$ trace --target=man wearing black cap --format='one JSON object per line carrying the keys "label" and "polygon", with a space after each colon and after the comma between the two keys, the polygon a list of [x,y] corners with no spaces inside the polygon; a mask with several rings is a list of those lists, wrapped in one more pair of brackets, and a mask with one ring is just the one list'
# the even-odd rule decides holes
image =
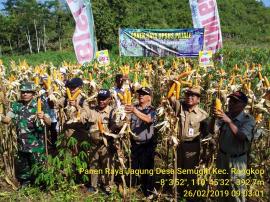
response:
{"label": "man wearing black cap", "polygon": [[[109,105],[111,101],[111,92],[107,89],[101,89],[98,93],[97,99],[98,103],[95,107],[91,109],[89,119],[90,124],[91,122],[90,133],[90,140],[92,144],[90,154],[90,169],[96,170],[100,169],[103,170],[102,175],[95,174],[91,174],[91,185],[88,190],[90,192],[97,192],[98,181],[104,186],[101,187],[105,193],[110,194],[114,179],[113,180],[113,175],[107,174],[104,171],[106,168],[112,170],[113,168],[113,159],[114,153],[113,142],[112,138],[108,137],[100,130],[98,126],[98,122],[100,122],[105,132],[111,132],[114,123],[113,122],[114,113],[112,107]],[[101,181],[98,180],[99,177],[103,177],[103,180]]]}
{"label": "man wearing black cap", "polygon": [[78,151],[78,147],[82,141],[87,140],[88,140],[88,128],[86,122],[86,118],[90,112],[89,105],[85,98],[85,97],[82,96],[80,92],[83,85],[83,82],[81,78],[74,78],[69,81],[66,84],[67,92],[69,89],[71,98],[67,95],[64,97],[60,98],[60,100],[56,103],[55,104],[54,108],[57,109],[64,109],[64,111],[65,115],[60,117],[65,117],[65,119],[64,120],[60,120],[61,124],[59,125],[63,125],[63,130],[64,132],[67,137],[75,137],[78,141],[78,146],[75,147],[75,153],[79,152]]}
{"label": "man wearing black cap", "polygon": [[[226,174],[216,176],[221,179],[229,179],[230,183],[228,187],[220,186],[220,189],[232,190],[238,193],[245,191],[245,183],[241,183],[241,179],[245,179],[245,172],[247,168],[247,154],[250,147],[253,136],[253,130],[255,126],[254,118],[250,115],[245,113],[244,110],[248,102],[248,99],[246,95],[240,91],[236,91],[228,96],[229,100],[228,107],[228,111],[224,113],[223,111],[217,111],[214,107],[213,111],[214,113],[214,117],[218,119],[215,129],[212,124],[210,130],[220,131],[219,142],[219,150],[217,158],[217,169],[226,169]],[[234,194],[232,198],[232,194],[229,194],[229,196],[221,199],[221,201],[245,201],[245,194]]]}
{"label": "man wearing black cap", "polygon": [[[126,105],[125,108],[126,111],[131,114],[130,120],[131,124],[131,128],[132,132],[136,135],[131,141],[131,160],[132,166],[131,164],[132,169],[138,169],[136,170],[144,169],[149,170],[154,169],[154,157],[156,142],[155,144],[155,139],[154,126],[156,119],[156,113],[155,109],[151,106],[152,96],[152,92],[150,88],[146,87],[143,87],[138,90],[137,89],[139,104],[134,106],[132,105]],[[133,180],[134,184],[140,184],[142,188],[144,195],[148,197],[148,196],[152,195],[154,188],[153,180],[153,176],[148,174],[144,174],[140,176],[140,183],[138,177],[133,176]]]}

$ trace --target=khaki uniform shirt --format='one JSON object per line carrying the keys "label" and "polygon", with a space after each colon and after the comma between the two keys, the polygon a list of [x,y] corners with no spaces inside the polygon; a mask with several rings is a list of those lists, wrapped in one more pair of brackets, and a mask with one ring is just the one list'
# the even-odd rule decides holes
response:
{"label": "khaki uniform shirt", "polygon": [[191,111],[188,110],[187,106],[182,102],[177,101],[179,102],[175,102],[175,108],[178,118],[179,116],[180,132],[180,136],[182,141],[191,141],[199,137],[201,133],[204,136],[206,136],[208,132],[208,125],[206,120],[208,116],[207,112],[197,106]]}
{"label": "khaki uniform shirt", "polygon": [[222,122],[218,122],[218,126],[216,129],[220,128],[220,134],[219,143],[220,149],[228,154],[233,155],[237,155],[242,154],[248,151],[250,144],[251,141],[253,137],[253,130],[255,126],[255,122],[254,118],[250,115],[243,112],[242,111],[239,115],[232,120],[234,124],[238,127],[239,132],[243,133],[246,137],[246,141],[239,141],[232,133],[228,125]]}
{"label": "khaki uniform shirt", "polygon": [[[76,117],[78,112],[77,110],[72,110],[70,105],[69,104],[68,98],[64,97],[63,97],[56,103],[55,108],[57,109],[64,108],[66,113],[66,120],[68,120],[72,119]],[[83,113],[90,114],[90,110],[89,105],[87,101],[83,101],[83,103],[81,107],[80,104],[80,100],[82,99],[82,95],[81,94],[76,98],[76,102],[79,107],[80,114],[85,114]]]}

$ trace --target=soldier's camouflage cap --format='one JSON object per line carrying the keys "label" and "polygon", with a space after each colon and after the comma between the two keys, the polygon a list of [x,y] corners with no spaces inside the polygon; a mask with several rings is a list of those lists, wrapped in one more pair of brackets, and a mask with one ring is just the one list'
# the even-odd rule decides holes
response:
{"label": "soldier's camouflage cap", "polygon": [[20,91],[30,91],[35,92],[36,91],[36,87],[34,83],[32,82],[25,82],[21,83],[20,87]]}

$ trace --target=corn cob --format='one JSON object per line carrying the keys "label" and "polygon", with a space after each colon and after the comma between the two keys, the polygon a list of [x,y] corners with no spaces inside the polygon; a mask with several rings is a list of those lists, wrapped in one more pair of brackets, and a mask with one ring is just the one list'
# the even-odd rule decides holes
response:
{"label": "corn cob", "polygon": [[263,80],[263,78],[261,72],[259,70],[258,75],[259,80]]}
{"label": "corn cob", "polygon": [[257,114],[257,115],[255,119],[256,123],[260,123],[263,119],[262,118],[262,113],[261,113]]}
{"label": "corn cob", "polygon": [[265,75],[264,77],[264,81],[266,85],[267,89],[268,88],[270,87],[270,84],[268,79]]}
{"label": "corn cob", "polygon": [[35,86],[36,84],[38,87],[39,83],[39,77],[37,75],[34,79]]}
{"label": "corn cob", "polygon": [[89,81],[91,82],[93,79],[91,71],[89,74]]}
{"label": "corn cob", "polygon": [[186,71],[181,73],[178,77],[178,80],[182,78],[186,77],[192,73],[193,72],[191,69],[190,71]]}
{"label": "corn cob", "polygon": [[131,105],[132,101],[132,99],[131,92],[129,91],[127,91],[127,104],[130,105]]}
{"label": "corn cob", "polygon": [[178,100],[180,97],[181,83],[177,81],[176,84],[176,99]]}
{"label": "corn cob", "polygon": [[41,103],[41,98],[38,98],[37,101],[37,113],[40,113],[41,111],[42,104]]}
{"label": "corn cob", "polygon": [[222,111],[222,104],[220,99],[218,98],[216,98],[215,101],[215,107],[217,111]]}
{"label": "corn cob", "polygon": [[123,99],[123,103],[126,104],[127,104],[128,98],[128,90],[126,89],[124,93]]}
{"label": "corn cob", "polygon": [[147,87],[148,84],[147,83],[146,78],[144,78],[141,85],[143,86],[141,87]]}
{"label": "corn cob", "polygon": [[176,87],[176,83],[174,82],[169,91],[167,95],[167,98],[170,98],[173,94],[174,92]]}
{"label": "corn cob", "polygon": [[117,94],[121,101],[123,101],[124,98],[122,94],[121,93],[117,93]]}
{"label": "corn cob", "polygon": [[69,88],[66,88],[66,90],[67,96],[69,100],[73,100],[72,99],[71,93]]}
{"label": "corn cob", "polygon": [[99,116],[98,123],[98,128],[100,133],[104,133],[104,129],[101,118]]}
{"label": "corn cob", "polygon": [[76,100],[76,99],[79,95],[81,92],[81,90],[79,89],[72,95],[71,100]]}
{"label": "corn cob", "polygon": [[229,85],[233,85],[235,82],[235,74],[233,74],[229,82]]}

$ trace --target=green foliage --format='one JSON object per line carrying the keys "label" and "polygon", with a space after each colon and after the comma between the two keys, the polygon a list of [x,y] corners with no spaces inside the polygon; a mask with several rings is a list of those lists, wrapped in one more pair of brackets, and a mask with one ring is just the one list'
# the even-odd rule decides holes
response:
{"label": "green foliage", "polygon": [[59,139],[57,143],[59,148],[58,152],[59,151],[58,155],[54,156],[48,155],[46,165],[35,165],[32,170],[33,174],[37,176],[35,183],[41,187],[45,186],[47,190],[62,190],[75,189],[75,181],[85,183],[89,181],[89,177],[85,174],[79,175],[79,169],[88,169],[88,155],[85,150],[81,150],[78,154],[74,152],[75,148],[79,148],[80,145],[83,148],[89,148],[90,144],[85,141],[79,145],[77,140],[73,137],[67,138],[62,134]]}

